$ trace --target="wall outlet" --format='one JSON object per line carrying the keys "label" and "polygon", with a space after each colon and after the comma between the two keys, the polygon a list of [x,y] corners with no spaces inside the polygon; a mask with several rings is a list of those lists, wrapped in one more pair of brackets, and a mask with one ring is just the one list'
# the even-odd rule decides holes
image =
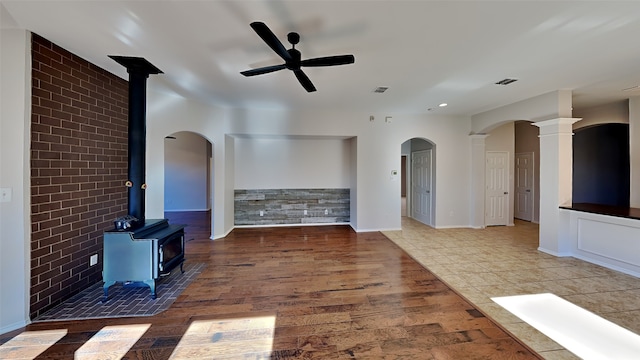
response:
{"label": "wall outlet", "polygon": [[307,215],[308,214],[307,210],[304,210],[303,213],[305,215]]}
{"label": "wall outlet", "polygon": [[327,215],[329,214],[328,208],[327,210],[326,208],[324,214]]}
{"label": "wall outlet", "polygon": [[96,265],[98,261],[98,254],[93,254],[95,255],[91,255],[89,265],[92,266]]}
{"label": "wall outlet", "polygon": [[262,217],[264,216],[264,211],[261,210],[259,213],[259,216]]}

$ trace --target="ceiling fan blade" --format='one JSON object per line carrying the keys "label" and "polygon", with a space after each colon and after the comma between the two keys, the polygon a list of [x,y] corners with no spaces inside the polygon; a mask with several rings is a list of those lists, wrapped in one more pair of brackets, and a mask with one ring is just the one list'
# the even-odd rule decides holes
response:
{"label": "ceiling fan blade", "polygon": [[264,67],[253,69],[248,70],[240,72],[243,75],[248,77],[251,76],[259,75],[268,73],[284,69],[286,68],[284,64],[280,65],[277,65]]}
{"label": "ceiling fan blade", "polygon": [[351,64],[355,62],[355,57],[352,55],[340,55],[336,56],[320,57],[316,58],[308,59],[301,61],[301,66],[315,67],[324,66],[333,66],[338,65]]}
{"label": "ceiling fan blade", "polygon": [[284,46],[271,30],[267,26],[267,25],[261,22],[252,22],[250,25],[254,30],[263,40],[268,46],[272,49],[282,58],[286,61],[291,61],[292,59],[287,51]]}
{"label": "ceiling fan blade", "polygon": [[300,83],[307,91],[308,92],[313,92],[317,90],[308,77],[302,70],[298,69],[293,71]]}

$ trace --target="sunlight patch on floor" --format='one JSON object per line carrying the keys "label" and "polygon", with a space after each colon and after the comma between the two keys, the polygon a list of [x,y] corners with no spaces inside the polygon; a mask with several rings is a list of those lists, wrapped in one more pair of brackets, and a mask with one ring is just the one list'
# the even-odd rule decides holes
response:
{"label": "sunlight patch on floor", "polygon": [[199,320],[193,321],[172,353],[170,359],[196,359],[205,358],[209,359],[213,357],[217,359],[235,358],[252,355],[254,359],[267,358],[272,349],[276,316],[264,316],[242,318],[207,320]]}
{"label": "sunlight patch on floor", "polygon": [[129,350],[142,336],[149,328],[152,324],[135,324],[133,325],[126,325],[108,326],[104,327],[89,340],[80,347],[75,353],[74,359],[79,360],[100,360],[121,359]]}
{"label": "sunlight patch on floor", "polygon": [[553,294],[546,293],[540,294],[523,295],[491,298],[500,305],[571,352],[585,360],[596,359],[637,359],[640,352],[640,336],[626,329],[565,300]]}
{"label": "sunlight patch on floor", "polygon": [[0,346],[0,359],[33,359],[42,353],[51,346],[64,337],[67,333],[67,329],[60,329],[58,330],[30,331],[23,332]]}

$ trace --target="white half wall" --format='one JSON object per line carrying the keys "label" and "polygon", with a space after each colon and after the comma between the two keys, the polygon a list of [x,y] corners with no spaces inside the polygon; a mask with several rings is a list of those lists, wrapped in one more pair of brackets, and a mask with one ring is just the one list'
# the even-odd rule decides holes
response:
{"label": "white half wall", "polygon": [[570,251],[571,256],[635,276],[640,278],[640,244],[638,240],[640,236],[640,220],[605,215],[565,209],[559,210],[565,217],[569,216],[569,237],[562,240],[568,243],[567,247]]}

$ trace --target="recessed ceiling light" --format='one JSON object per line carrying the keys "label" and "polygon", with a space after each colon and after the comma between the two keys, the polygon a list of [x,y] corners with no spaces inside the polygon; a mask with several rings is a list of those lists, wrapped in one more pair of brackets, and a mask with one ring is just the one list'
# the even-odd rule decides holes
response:
{"label": "recessed ceiling light", "polygon": [[442,103],[437,106],[441,107],[445,107],[449,104],[445,103]]}

